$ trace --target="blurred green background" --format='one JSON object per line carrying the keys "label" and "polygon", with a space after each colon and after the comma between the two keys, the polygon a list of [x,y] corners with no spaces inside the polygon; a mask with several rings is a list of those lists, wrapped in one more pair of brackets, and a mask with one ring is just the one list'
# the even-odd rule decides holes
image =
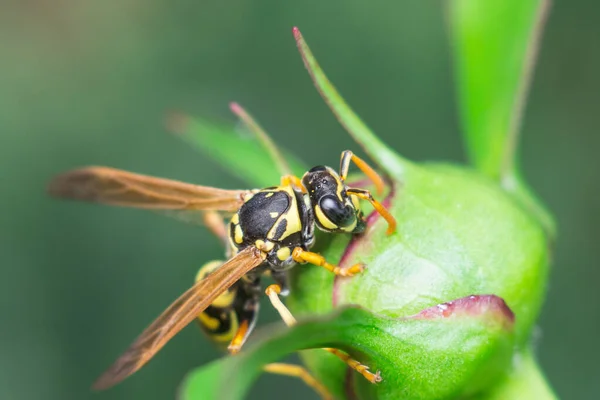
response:
{"label": "blurred green background", "polygon": [[[234,99],[247,107],[282,146],[293,150],[309,164],[337,164],[341,149],[356,149],[313,88],[295,48],[290,28],[298,24],[326,72],[349,102],[382,138],[410,159],[464,161],[458,125],[444,2],[336,1],[285,2],[273,0],[181,1],[118,0],[3,1],[0,13],[0,174],[2,182],[0,233],[2,275],[0,293],[0,399],[172,399],[185,372],[218,356],[195,327],[187,328],[143,370],[109,392],[91,393],[88,386],[166,305],[191,284],[195,272],[205,261],[222,257],[221,245],[204,230],[142,212],[54,201],[45,196],[44,187],[53,174],[79,165],[100,164],[191,182],[233,188],[244,186],[184,143],[164,132],[164,111],[175,108],[235,126],[227,104]],[[526,178],[558,218],[559,230],[549,294],[535,339],[538,357],[559,397],[567,399],[600,398],[597,336],[600,332],[600,278],[596,241],[600,234],[599,196],[600,60],[598,9],[590,10],[583,0],[554,3],[545,33],[523,127],[521,155]],[[252,392],[252,398],[285,396],[289,400],[315,397],[309,389],[289,378],[263,376]],[[263,307],[261,322],[276,320],[269,307]]]}

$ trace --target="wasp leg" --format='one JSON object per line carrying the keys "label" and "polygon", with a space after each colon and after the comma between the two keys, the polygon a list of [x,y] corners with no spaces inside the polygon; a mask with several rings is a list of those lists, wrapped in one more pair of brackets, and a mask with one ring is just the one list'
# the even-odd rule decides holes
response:
{"label": "wasp leg", "polygon": [[216,236],[229,248],[229,242],[227,228],[224,220],[222,216],[218,212],[212,211],[205,211],[202,216],[204,225]]}
{"label": "wasp leg", "polygon": [[248,319],[241,322],[239,327],[234,336],[234,337],[228,346],[228,350],[230,354],[237,354],[241,349],[243,345],[247,339],[251,331]]}
{"label": "wasp leg", "polygon": [[294,326],[297,322],[289,310],[281,301],[279,295],[281,292],[281,287],[277,284],[271,284],[266,288],[265,293],[268,296],[271,303],[287,326]]}
{"label": "wasp leg", "polygon": [[323,350],[327,351],[333,354],[348,365],[352,369],[356,371],[362,375],[367,380],[372,383],[377,383],[382,381],[381,372],[379,371],[373,373],[369,371],[369,367],[352,358],[346,353],[338,349],[332,348],[323,348]]}
{"label": "wasp leg", "polygon": [[340,169],[339,174],[343,183],[346,180],[348,173],[351,160],[374,184],[376,188],[377,193],[381,195],[383,192],[385,186],[385,182],[377,172],[368,165],[365,161],[353,154],[353,151],[347,150],[342,152],[340,165]]}
{"label": "wasp leg", "polygon": [[348,268],[344,268],[328,263],[322,255],[316,253],[304,250],[297,246],[292,253],[293,260],[299,263],[308,263],[322,267],[332,272],[336,275],[344,276],[348,277],[353,276],[363,271],[365,267],[363,263],[358,263]]}
{"label": "wasp leg", "polygon": [[254,328],[258,316],[259,302],[258,297],[254,297],[248,300],[242,305],[237,303],[235,312],[239,321],[239,326],[227,348],[230,354],[237,354],[247,340]]}
{"label": "wasp leg", "polygon": [[281,181],[281,186],[286,186],[290,185],[299,189],[304,193],[307,193],[307,191],[303,184],[301,179],[294,175],[289,174],[287,175],[282,176]]}
{"label": "wasp leg", "polygon": [[[322,349],[325,350],[333,354],[339,358],[351,368],[358,372],[369,381],[372,383],[380,382],[382,379],[378,370],[375,374],[369,371],[369,367],[352,358],[347,354],[337,349],[329,348]],[[268,286],[265,292],[273,306],[277,311],[287,326],[293,326],[297,322],[289,310],[281,301],[278,295],[281,289],[278,284],[273,284]]]}
{"label": "wasp leg", "polygon": [[283,154],[279,150],[268,134],[248,112],[237,103],[231,103],[230,106],[231,111],[237,116],[256,137],[260,143],[268,152],[273,162],[277,165],[280,175],[291,175],[291,170]]}
{"label": "wasp leg", "polygon": [[368,190],[353,188],[348,188],[345,192],[349,195],[354,195],[361,199],[369,201],[378,213],[385,219],[388,224],[388,228],[386,232],[388,235],[393,234],[396,230],[396,226],[397,224],[395,219],[383,205],[373,198],[371,194]]}
{"label": "wasp leg", "polygon": [[239,322],[239,326],[228,347],[228,351],[233,355],[239,352],[253,330],[258,316],[259,304],[260,282],[258,278],[252,281],[243,282],[238,289],[234,306],[235,313]]}
{"label": "wasp leg", "polygon": [[272,363],[264,366],[263,371],[275,374],[299,378],[308,386],[315,390],[323,400],[333,400],[333,398],[326,388],[307,371],[304,367],[297,365],[281,363]]}

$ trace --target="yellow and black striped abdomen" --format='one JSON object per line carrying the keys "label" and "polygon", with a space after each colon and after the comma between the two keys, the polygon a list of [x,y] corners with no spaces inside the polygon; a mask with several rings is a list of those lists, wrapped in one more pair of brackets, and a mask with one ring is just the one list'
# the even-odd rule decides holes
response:
{"label": "yellow and black striped abdomen", "polygon": [[[237,285],[234,285],[218,297],[217,297],[213,303],[198,316],[198,321],[201,328],[211,340],[218,344],[225,346],[232,340],[238,328],[239,324],[234,308],[235,299],[237,292]],[[207,263],[201,268],[196,276],[196,282],[200,281],[224,263],[219,260]]]}
{"label": "yellow and black striped abdomen", "polygon": [[[220,347],[225,348],[234,337],[243,321],[247,321],[249,326],[253,325],[257,316],[258,306],[258,296],[254,296],[254,292],[259,293],[251,288],[254,283],[244,280],[240,280],[214,300],[212,304],[203,311],[197,318],[199,324],[201,328],[211,340]],[[196,276],[196,282],[203,279],[212,272],[222,265],[224,261],[212,261],[204,265],[199,271]]]}

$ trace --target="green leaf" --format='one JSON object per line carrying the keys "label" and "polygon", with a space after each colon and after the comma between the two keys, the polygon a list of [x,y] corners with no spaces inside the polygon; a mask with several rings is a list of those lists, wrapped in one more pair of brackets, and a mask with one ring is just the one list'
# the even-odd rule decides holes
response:
{"label": "green leaf", "polygon": [[361,392],[362,398],[373,398],[363,393],[375,390],[379,399],[398,399],[398,388],[402,388],[403,399],[437,399],[460,393],[468,394],[477,393],[496,379],[500,379],[511,361],[512,335],[512,314],[501,299],[494,296],[471,296],[431,308],[411,317],[396,319],[381,318],[356,307],[344,308],[320,318],[302,322],[291,328],[267,328],[268,336],[261,339],[257,335],[241,354],[216,361],[189,374],[180,391],[182,399],[242,399],[264,366],[296,350],[319,347],[334,347],[343,349],[359,359],[370,363],[372,370],[382,370],[383,382],[373,385],[354,372],[346,390]]}
{"label": "green leaf", "polygon": [[515,0],[489,1],[453,0],[451,6],[452,36],[461,112],[468,152],[476,168],[493,178],[500,178],[514,167],[514,158],[522,113],[536,50],[543,13],[547,5],[545,0]]}
{"label": "green leaf", "polygon": [[[409,170],[400,181],[395,181],[396,191],[383,201],[398,222],[398,232],[391,236],[385,235],[386,223],[374,213],[369,218],[368,229],[364,235],[354,237],[350,243],[339,234],[321,252],[326,258],[346,267],[358,262],[364,262],[368,268],[363,273],[348,279],[336,277],[318,269],[298,267],[294,269],[291,290],[287,303],[296,316],[324,313],[339,305],[355,304],[387,317],[400,317],[413,314],[431,305],[477,293],[492,293],[504,298],[516,315],[515,342],[517,350],[526,348],[540,311],[546,290],[548,271],[547,238],[539,224],[510,198],[495,182],[469,169],[443,164],[426,164]],[[329,388],[336,384],[318,371],[336,369],[336,365],[314,353],[303,357],[307,364]]]}
{"label": "green leaf", "polygon": [[411,164],[409,161],[401,157],[382,142],[354,112],[331,83],[320,67],[303,37],[298,28],[294,26],[293,33],[299,50],[305,65],[316,88],[321,96],[325,101],[340,123],[371,158],[384,170],[391,175],[400,176]]}
{"label": "green leaf", "polygon": [[[375,217],[366,234],[353,240],[340,263],[343,268],[361,261],[368,266],[367,270],[351,279],[337,278],[334,287],[333,304],[358,304],[375,312],[393,317],[409,315],[437,303],[473,294],[490,293],[502,297],[518,317],[515,328],[519,345],[528,341],[543,301],[548,273],[547,239],[541,227],[493,182],[470,170],[447,164],[428,164],[406,175],[399,192],[390,203],[389,210],[396,219],[399,227],[398,233],[391,236],[385,234],[385,220]],[[307,295],[305,288],[293,287],[291,297]],[[323,254],[329,258],[328,251]]]}
{"label": "green leaf", "polygon": [[461,117],[468,155],[476,168],[496,180],[539,220],[552,236],[555,232],[555,224],[550,214],[535,198],[519,176],[516,159],[518,140],[525,103],[543,23],[548,7],[548,0],[491,0],[487,1],[455,0],[450,3],[451,32]]}
{"label": "green leaf", "polygon": [[[269,338],[255,341],[243,355],[218,361],[190,375],[183,388],[184,398],[208,398],[241,398],[261,371],[262,366],[296,350],[317,347],[336,347],[347,351],[354,357],[383,372],[384,383],[372,385],[361,379],[345,380],[345,366],[330,354],[319,350],[303,351],[301,355],[314,375],[337,397],[369,399],[423,399],[460,398],[499,399],[508,394],[514,399],[519,390],[539,398],[552,398],[552,394],[529,355],[530,339],[545,294],[548,271],[548,233],[554,230],[552,219],[523,184],[514,163],[518,119],[526,85],[520,82],[508,92],[492,93],[497,82],[483,87],[480,94],[490,107],[474,105],[470,86],[461,93],[469,113],[485,113],[475,117],[477,131],[467,129],[467,142],[484,161],[500,155],[496,174],[486,170],[487,163],[475,163],[483,174],[462,167],[443,164],[416,165],[397,155],[377,138],[349,107],[323,73],[296,27],[294,34],[305,64],[317,88],[342,125],[388,175],[391,189],[384,203],[397,220],[399,229],[395,235],[385,235],[385,222],[372,213],[366,234],[351,237],[336,235],[329,240],[319,237],[318,250],[329,260],[345,267],[357,262],[367,263],[366,272],[349,279],[335,277],[320,268],[295,267],[288,304],[297,316],[322,318],[303,323],[289,330],[268,330]],[[463,17],[477,15],[466,11],[481,9],[471,3],[453,2],[452,25],[461,24]],[[503,53],[509,61],[524,55],[524,50],[512,52],[496,36],[491,57],[484,51],[484,61]],[[496,17],[508,21],[503,6],[487,2],[491,10],[504,11]],[[497,68],[491,71],[501,81],[514,72],[508,65],[503,76]],[[505,304],[496,295],[504,299],[516,315],[514,330]],[[514,21],[516,33],[524,30],[523,13]],[[405,317],[414,313],[436,315],[441,318]],[[426,308],[454,298],[462,299],[439,307]],[[365,309],[335,309],[356,304]],[[494,294],[486,296],[467,297],[473,293]],[[529,363],[524,367],[517,362],[521,358]],[[463,79],[472,80],[472,70]],[[514,44],[514,37],[508,34],[508,41]],[[482,28],[484,38],[489,27]],[[481,89],[474,84],[475,95]],[[467,53],[457,44],[458,52]]]}
{"label": "green leaf", "polygon": [[[272,186],[279,183],[282,175],[279,162],[273,157],[268,147],[254,135],[250,133],[244,135],[237,133],[233,128],[228,128],[199,119],[180,114],[174,114],[169,117],[168,124],[169,130],[175,133],[184,140],[193,145],[207,157],[212,159],[224,168],[228,169],[231,174],[243,180],[249,184],[259,188]],[[299,175],[303,174],[306,169],[296,158],[285,152],[285,158],[292,172]]]}

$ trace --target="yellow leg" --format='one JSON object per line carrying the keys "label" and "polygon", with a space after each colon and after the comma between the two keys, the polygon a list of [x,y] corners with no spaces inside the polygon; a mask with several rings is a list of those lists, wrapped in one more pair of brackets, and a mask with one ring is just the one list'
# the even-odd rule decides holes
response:
{"label": "yellow leg", "polygon": [[240,325],[234,337],[228,347],[228,351],[232,354],[236,354],[240,351],[248,336],[249,330],[249,324],[247,320],[244,320]]}
{"label": "yellow leg", "polygon": [[[337,349],[331,348],[325,348],[323,349],[333,354],[339,358],[351,368],[358,372],[366,379],[372,383],[380,382],[382,379],[378,370],[375,374],[369,371],[369,367],[352,358],[347,354]],[[297,322],[289,310],[281,301],[278,295],[281,291],[281,287],[277,284],[273,284],[268,286],[265,292],[273,306],[278,312],[286,325],[291,326],[295,325]]]}
{"label": "yellow leg", "polygon": [[355,195],[361,199],[369,201],[378,213],[386,220],[388,224],[388,228],[386,232],[388,235],[393,234],[396,230],[396,226],[397,224],[395,219],[383,205],[373,198],[372,194],[367,190],[360,189],[354,188],[350,188],[345,191],[349,195]]}
{"label": "yellow leg", "polygon": [[265,292],[269,299],[272,305],[276,310],[279,314],[282,319],[287,326],[294,326],[297,322],[289,310],[282,302],[278,295],[281,293],[281,286],[277,284],[271,284],[266,288]]}
{"label": "yellow leg", "polygon": [[324,400],[333,400],[333,398],[326,388],[317,380],[302,366],[282,363],[272,363],[266,365],[263,370],[270,373],[300,378],[306,385],[314,389],[320,396]]}
{"label": "yellow leg", "polygon": [[299,247],[296,247],[292,253],[293,260],[299,263],[308,263],[322,267],[332,272],[336,275],[349,277],[361,272],[365,269],[365,265],[361,263],[358,263],[348,268],[344,268],[328,263],[323,256],[313,252],[306,251]]}
{"label": "yellow leg", "polygon": [[377,383],[382,381],[380,371],[378,371],[374,374],[368,370],[370,368],[363,364],[352,358],[347,354],[338,349],[332,348],[325,348],[323,349],[335,355],[347,364],[351,368],[358,372],[369,381],[372,383]]}
{"label": "yellow leg", "polygon": [[339,174],[343,183],[346,180],[349,169],[350,160],[373,182],[376,188],[377,193],[380,195],[382,194],[385,186],[385,182],[377,172],[368,165],[365,161],[353,154],[353,151],[347,150],[342,152],[340,166],[340,170]]}
{"label": "yellow leg", "polygon": [[281,186],[286,186],[290,185],[299,189],[304,193],[307,193],[307,191],[303,184],[301,179],[294,175],[283,175],[281,179]]}

